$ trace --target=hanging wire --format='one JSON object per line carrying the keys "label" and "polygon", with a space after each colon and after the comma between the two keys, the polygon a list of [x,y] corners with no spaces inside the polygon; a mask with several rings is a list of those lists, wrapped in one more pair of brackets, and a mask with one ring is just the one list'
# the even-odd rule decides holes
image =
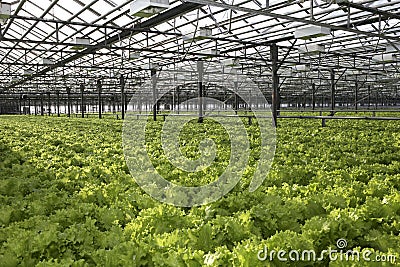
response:
{"label": "hanging wire", "polygon": [[[198,8],[197,12],[197,16],[195,29],[193,35],[193,37],[183,57],[181,58],[180,59],[180,55],[178,52],[178,57],[182,63],[182,61],[184,61],[193,44],[195,40],[195,36],[197,32],[199,24],[200,11]],[[174,21],[174,33],[175,31],[175,19]],[[179,50],[179,44],[177,39],[178,48]],[[175,34],[176,38],[178,38],[177,35],[176,36]],[[184,48],[184,44],[183,42],[183,46]]]}
{"label": "hanging wire", "polygon": [[215,23],[220,32],[220,33],[224,33],[224,32],[221,28],[216,18],[215,18],[210,6],[209,4],[208,7],[208,8],[210,16]]}

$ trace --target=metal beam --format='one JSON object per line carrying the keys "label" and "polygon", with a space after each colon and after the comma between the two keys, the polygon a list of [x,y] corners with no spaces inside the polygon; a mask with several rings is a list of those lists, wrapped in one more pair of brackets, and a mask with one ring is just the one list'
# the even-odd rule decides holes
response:
{"label": "metal beam", "polygon": [[377,9],[378,8],[373,8],[365,6],[364,5],[348,1],[344,1],[346,2],[338,3],[339,6],[347,8],[350,7],[355,8],[360,10],[369,12],[373,14],[380,15],[381,15],[387,18],[392,18],[400,20],[400,15],[393,13]]}
{"label": "metal beam", "polygon": [[[327,27],[333,30],[340,30],[350,32],[357,34],[385,39],[391,41],[400,42],[400,38],[398,37],[361,31],[351,28],[347,28],[347,24],[345,25],[340,25],[336,26],[331,24],[322,23],[320,22],[307,20],[307,19],[292,17],[286,15],[274,13],[264,10],[258,10],[227,4],[217,2],[208,0],[185,0],[188,2],[206,5],[214,6],[227,9],[240,11],[257,15],[269,16],[269,17],[282,19],[311,25]],[[290,40],[294,38],[294,36],[288,36],[282,38],[271,40],[266,42],[260,43],[260,45],[265,44],[263,45],[269,44],[272,42],[276,43]],[[234,48],[228,52],[238,51],[244,49],[244,46],[239,48]]]}
{"label": "metal beam", "polygon": [[[190,3],[186,2],[178,6],[168,10],[141,23],[130,29],[127,29],[105,40],[105,43],[109,44],[109,45],[131,36],[133,32],[137,32],[141,29],[145,28],[144,29],[153,27],[163,23],[169,20],[177,17],[181,15],[194,10],[202,6],[202,4]],[[33,75],[22,80],[8,87],[8,89],[22,84],[29,81],[38,76],[43,75],[52,70],[58,67],[61,67],[80,58],[85,55],[93,53],[102,48],[94,47],[90,47],[57,63],[57,64],[50,66]]]}

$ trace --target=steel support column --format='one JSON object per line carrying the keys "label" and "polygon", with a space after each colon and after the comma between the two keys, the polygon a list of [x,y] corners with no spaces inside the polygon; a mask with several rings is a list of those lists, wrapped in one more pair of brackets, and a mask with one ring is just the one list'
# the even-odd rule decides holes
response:
{"label": "steel support column", "polygon": [[157,73],[156,69],[151,69],[151,74],[152,92],[153,100],[152,105],[153,121],[156,121],[157,119],[158,105],[158,101],[157,82]]}
{"label": "steel support column", "polygon": [[29,95],[27,99],[28,99],[28,109],[27,112],[28,110],[28,115],[31,115],[31,98]]}
{"label": "steel support column", "polygon": [[18,103],[19,115],[22,115],[22,100],[23,96],[21,93],[18,100]]}
{"label": "steel support column", "polygon": [[50,92],[47,92],[48,100],[48,116],[51,116],[51,96]]}
{"label": "steel support column", "polygon": [[277,120],[278,114],[278,110],[280,109],[279,104],[280,100],[279,99],[279,87],[278,66],[278,48],[275,44],[271,44],[270,49],[270,55],[272,67],[272,110],[273,122],[273,126],[276,127],[278,126]]}
{"label": "steel support column", "polygon": [[331,117],[332,115],[333,117],[336,104],[335,93],[335,72],[332,68],[330,71],[330,78],[331,96]]}
{"label": "steel support column", "polygon": [[358,108],[358,90],[359,90],[358,86],[358,82],[356,80],[355,85],[355,99],[354,97],[355,104],[354,102],[355,106],[355,109],[357,112]]}
{"label": "steel support column", "polygon": [[102,91],[102,83],[100,79],[98,79],[97,82],[98,98],[98,105],[99,119],[103,118],[102,117],[102,99],[101,95]]}
{"label": "steel support column", "polygon": [[41,112],[41,116],[44,116],[44,94],[42,93],[40,94],[40,98]]}
{"label": "steel support column", "polygon": [[238,88],[238,83],[236,80],[234,83],[234,106],[235,114],[238,114],[239,106]]}
{"label": "steel support column", "polygon": [[315,103],[316,105],[315,100],[315,95],[316,87],[315,83],[312,83],[312,109],[315,110]]}
{"label": "steel support column", "polygon": [[198,99],[199,110],[199,114],[198,123],[203,123],[204,119],[203,108],[203,86],[204,68],[204,62],[200,60],[197,63],[198,81],[198,95],[199,101]]}
{"label": "steel support column", "polygon": [[368,109],[371,105],[371,87],[372,86],[368,85]]}
{"label": "steel support column", "polygon": [[57,110],[57,116],[60,117],[60,94],[58,90],[57,89],[56,94]]}
{"label": "steel support column", "polygon": [[126,119],[125,118],[125,96],[124,92],[125,88],[125,80],[123,75],[121,73],[120,80],[121,96],[121,104],[122,120]]}
{"label": "steel support column", "polygon": [[116,105],[115,101],[117,97],[116,96],[114,93],[111,98],[112,110],[113,114],[117,113],[116,112]]}
{"label": "steel support column", "polygon": [[186,111],[189,111],[189,94],[190,93],[186,92]]}
{"label": "steel support column", "polygon": [[81,101],[81,117],[84,118],[85,108],[84,95],[85,85],[83,84],[80,85]]}
{"label": "steel support column", "polygon": [[178,87],[177,90],[177,96],[176,94],[177,102],[177,112],[179,115],[180,111],[180,93]]}
{"label": "steel support column", "polygon": [[67,116],[70,117],[71,113],[71,107],[70,98],[71,88],[67,87],[66,89],[67,93]]}

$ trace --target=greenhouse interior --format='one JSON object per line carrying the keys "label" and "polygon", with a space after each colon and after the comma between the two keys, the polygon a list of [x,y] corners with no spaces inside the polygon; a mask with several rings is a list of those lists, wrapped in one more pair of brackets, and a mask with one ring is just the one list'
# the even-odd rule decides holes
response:
{"label": "greenhouse interior", "polygon": [[173,0],[0,0],[0,266],[397,266],[400,255],[400,13],[400,0]]}

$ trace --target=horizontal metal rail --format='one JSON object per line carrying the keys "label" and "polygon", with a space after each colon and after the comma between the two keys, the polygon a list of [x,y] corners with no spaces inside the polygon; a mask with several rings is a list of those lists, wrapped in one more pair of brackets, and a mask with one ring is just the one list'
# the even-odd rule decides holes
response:
{"label": "horizontal metal rail", "polygon": [[[400,117],[381,117],[359,116],[298,116],[294,115],[290,116],[283,116],[281,115],[276,118],[281,119],[316,119],[322,121],[322,127],[326,127],[326,120],[356,120],[379,121],[400,121]],[[204,117],[206,118],[219,117],[223,117],[227,118],[232,117],[247,118],[249,126],[253,124],[253,119],[272,119],[272,116],[261,116],[241,114],[235,115],[210,114],[209,114],[205,114]],[[197,118],[199,114],[184,114],[186,113],[179,114],[165,114],[159,113],[156,117],[162,117],[164,122],[168,116],[179,117],[190,117]],[[153,114],[148,113],[130,114],[128,112],[129,116],[135,116],[137,120],[141,117],[151,117]],[[116,116],[116,119],[120,119],[118,112],[114,113],[104,113],[104,115]],[[85,112],[85,117],[88,118],[89,116],[99,114],[96,112]],[[78,116],[79,114],[74,113],[73,116]]]}
{"label": "horizontal metal rail", "polygon": [[379,117],[359,116],[278,116],[278,118],[285,119],[313,119],[332,120],[379,120],[400,120],[400,117]]}
{"label": "horizontal metal rail", "polygon": [[338,109],[335,110],[325,109],[312,110],[306,109],[304,110],[279,110],[279,112],[287,112],[300,113],[304,113],[311,112],[309,113],[325,112],[344,113],[353,113],[372,112],[381,112],[379,113],[388,112],[388,113],[395,112],[399,112],[400,114],[400,109],[356,109],[358,110],[352,109],[342,109],[344,110]]}
{"label": "horizontal metal rail", "polygon": [[[322,127],[326,127],[326,120],[359,120],[382,121],[400,121],[400,117],[380,117],[358,116],[281,116],[276,117],[279,119],[320,119],[322,122]],[[262,119],[262,118],[267,119],[272,119],[272,116],[266,116],[244,115],[227,115],[214,114],[210,115],[204,115],[205,118],[210,117],[208,118],[217,117],[232,117],[247,118],[249,125],[252,125],[252,121],[257,118]],[[157,114],[157,116],[162,117],[164,122],[167,116],[172,116],[191,117],[196,117],[196,114]],[[135,114],[132,116],[136,116],[137,120],[140,117],[149,117],[153,114]]]}

